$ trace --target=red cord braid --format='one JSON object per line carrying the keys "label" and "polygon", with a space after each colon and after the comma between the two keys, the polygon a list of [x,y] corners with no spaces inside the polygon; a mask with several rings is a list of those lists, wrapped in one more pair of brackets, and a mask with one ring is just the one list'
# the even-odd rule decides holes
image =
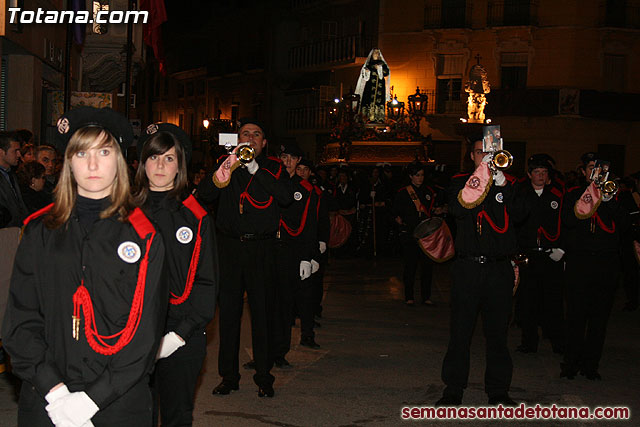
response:
{"label": "red cord braid", "polygon": [[258,209],[264,209],[268,208],[271,204],[273,200],[273,196],[270,196],[268,200],[264,202],[259,201],[255,199],[249,195],[248,190],[252,182],[255,175],[254,174],[251,178],[244,191],[241,193],[239,203],[242,206],[245,199],[249,201],[251,205]]}
{"label": "red cord braid", "polygon": [[[105,355],[111,355],[115,354],[124,348],[133,338],[141,321],[144,299],[144,295],[148,265],[149,252],[156,232],[153,232],[147,241],[145,254],[140,264],[137,283],[129,315],[126,326],[119,332],[115,334],[107,336],[100,335],[97,330],[93,305],[90,294],[84,284],[84,278],[73,296],[74,310],[74,317],[79,323],[80,315],[80,307],[82,307],[85,320],[85,335],[90,346],[97,353]],[[104,340],[116,338],[119,337],[117,342],[113,345],[107,344]]]}
{"label": "red cord braid", "polygon": [[174,305],[179,305],[185,302],[188,298],[192,290],[196,274],[200,256],[201,244],[202,239],[200,234],[202,222],[202,219],[199,220],[197,236],[194,249],[192,255],[184,291],[182,295],[178,297],[178,296],[172,293],[169,302]]}
{"label": "red cord braid", "polygon": [[280,224],[283,225],[288,234],[295,237],[300,235],[304,229],[306,222],[307,215],[311,197],[308,197],[302,217],[300,223],[299,228],[294,230],[287,225],[281,217]]}
{"label": "red cord braid", "polygon": [[503,234],[508,230],[509,224],[509,218],[506,207],[505,205],[504,209],[504,213],[505,223],[503,228],[499,228],[491,219],[485,210],[480,211],[477,216],[478,223],[481,223],[483,217],[485,218],[494,231],[498,233]]}
{"label": "red cord braid", "polygon": [[548,241],[553,242],[557,241],[560,235],[561,231],[561,216],[563,201],[561,197],[558,211],[557,230],[556,234],[554,235],[549,234],[542,226],[539,227],[537,235],[539,242],[542,234]]}
{"label": "red cord braid", "polygon": [[601,229],[607,233],[611,234],[615,233],[615,222],[613,219],[610,228],[606,226],[600,217],[597,212],[596,212],[591,219],[592,223],[596,220]]}

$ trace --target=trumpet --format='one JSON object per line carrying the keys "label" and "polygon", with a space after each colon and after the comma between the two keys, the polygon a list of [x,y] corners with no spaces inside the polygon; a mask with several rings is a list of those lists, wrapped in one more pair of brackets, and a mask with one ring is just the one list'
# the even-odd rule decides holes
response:
{"label": "trumpet", "polygon": [[596,186],[606,195],[614,195],[618,192],[619,188],[618,184],[615,181],[611,180],[608,180],[604,181],[596,181]]}
{"label": "trumpet", "polygon": [[508,151],[504,150],[500,150],[492,153],[492,158],[488,164],[489,168],[494,172],[501,170],[505,170],[511,167],[513,163],[513,156]]}
{"label": "trumpet", "polygon": [[594,168],[591,174],[591,178],[596,186],[601,190],[604,195],[610,197],[614,195],[618,192],[619,188],[618,184],[613,180],[609,180],[609,173],[610,163],[607,161],[597,160]]}
{"label": "trumpet", "polygon": [[255,149],[249,145],[243,145],[238,148],[236,155],[239,161],[244,164],[250,163],[255,157]]}

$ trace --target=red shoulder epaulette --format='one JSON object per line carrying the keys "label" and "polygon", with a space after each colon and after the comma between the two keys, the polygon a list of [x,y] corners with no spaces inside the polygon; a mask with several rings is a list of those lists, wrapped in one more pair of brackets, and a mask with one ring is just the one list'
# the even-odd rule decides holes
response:
{"label": "red shoulder epaulette", "polygon": [[304,179],[300,181],[300,184],[308,191],[312,191],[313,189],[313,185],[306,180],[304,180]]}
{"label": "red shoulder epaulette", "polygon": [[275,161],[279,163],[282,163],[282,160],[280,158],[273,156],[268,156],[267,158]]}
{"label": "red shoulder epaulette", "polygon": [[560,198],[562,198],[563,194],[562,191],[555,187],[552,187],[550,191],[556,196]]}
{"label": "red shoulder epaulette", "polygon": [[581,187],[579,186],[575,186],[573,187],[572,187],[568,189],[567,188],[567,192],[571,192]]}
{"label": "red shoulder epaulette", "polygon": [[322,195],[322,191],[318,186],[314,185],[314,188],[317,195],[320,196]]}
{"label": "red shoulder epaulette", "polygon": [[51,210],[51,209],[54,205],[54,203],[52,203],[48,205],[41,209],[36,211],[30,215],[23,221],[23,225],[25,226],[32,220],[36,218],[41,216]]}
{"label": "red shoulder epaulette", "polygon": [[505,173],[504,175],[506,179],[507,180],[512,184],[514,184],[517,180],[517,178],[516,177]]}
{"label": "red shoulder epaulette", "polygon": [[149,220],[144,214],[140,208],[135,208],[133,212],[129,216],[129,221],[133,226],[140,238],[144,239],[149,234],[155,232],[155,228]]}
{"label": "red shoulder epaulette", "polygon": [[517,179],[517,181],[519,184],[523,183],[528,179],[525,177],[520,177],[522,178]]}
{"label": "red shoulder epaulette", "polygon": [[193,195],[191,195],[183,201],[183,205],[189,209],[193,213],[195,217],[199,220],[206,216],[207,212],[197,201]]}
{"label": "red shoulder epaulette", "polygon": [[407,186],[403,186],[405,187],[402,187],[397,191],[398,193],[406,190]]}

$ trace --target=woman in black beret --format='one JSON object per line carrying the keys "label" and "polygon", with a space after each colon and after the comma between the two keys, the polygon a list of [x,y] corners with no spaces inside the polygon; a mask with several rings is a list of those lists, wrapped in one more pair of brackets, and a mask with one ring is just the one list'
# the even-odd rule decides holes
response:
{"label": "woman in black beret", "polygon": [[155,403],[159,405],[163,426],[178,426],[191,425],[195,387],[206,353],[206,326],[214,316],[218,285],[217,251],[214,231],[207,212],[188,191],[187,166],[191,152],[191,143],[188,136],[177,126],[165,123],[151,124],[145,131],[138,142],[138,152],[141,156],[135,179],[136,189],[134,199],[158,225],[166,246],[166,262],[170,296],[164,334],[157,356],[158,360],[155,373],[154,390],[157,395]]}
{"label": "woman in black beret", "polygon": [[18,421],[19,426],[149,426],[152,420],[152,403],[149,381],[165,317],[168,293],[163,276],[164,246],[162,238],[140,209],[133,209],[123,150],[132,139],[131,127],[125,118],[109,109],[84,107],[69,111],[58,122],[58,147],[64,154],[64,161],[53,204],[27,217],[23,238],[17,252],[2,333],[4,347],[11,356],[13,372],[23,380],[19,398]]}

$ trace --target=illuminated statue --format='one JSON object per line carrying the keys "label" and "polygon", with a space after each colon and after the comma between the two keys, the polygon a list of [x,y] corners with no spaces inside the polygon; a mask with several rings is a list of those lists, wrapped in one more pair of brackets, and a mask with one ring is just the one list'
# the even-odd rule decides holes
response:
{"label": "illuminated statue", "polygon": [[386,102],[390,100],[389,83],[389,68],[381,53],[380,49],[375,48],[371,50],[362,68],[356,87],[355,93],[360,95],[360,112],[368,121],[382,123],[385,119],[385,108]]}
{"label": "illuminated statue", "polygon": [[487,76],[486,70],[480,65],[476,63],[471,69],[469,73],[469,80],[465,85],[465,92],[469,93],[468,98],[468,122],[473,123],[483,123],[485,119],[484,109],[487,103],[485,94],[490,93],[490,85]]}

